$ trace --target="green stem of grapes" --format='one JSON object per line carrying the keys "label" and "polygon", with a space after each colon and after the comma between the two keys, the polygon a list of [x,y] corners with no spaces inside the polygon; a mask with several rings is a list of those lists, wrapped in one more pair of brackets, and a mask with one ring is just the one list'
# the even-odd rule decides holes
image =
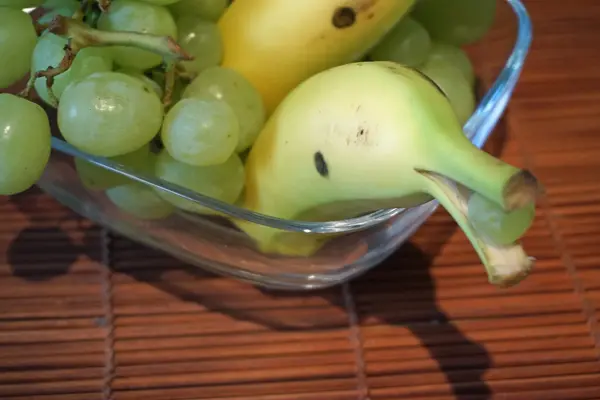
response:
{"label": "green stem of grapes", "polygon": [[98,6],[102,12],[107,12],[109,9],[111,4],[111,0],[95,0],[98,5]]}
{"label": "green stem of grapes", "polygon": [[89,11],[86,17],[86,24],[91,27],[93,28],[97,27],[98,22],[103,12],[98,7],[94,7],[92,6]]}
{"label": "green stem of grapes", "polygon": [[150,51],[162,56],[166,63],[183,60],[188,61],[193,60],[193,57],[185,52],[174,39],[168,36],[160,36],[135,32],[111,31],[102,31],[91,28],[83,23],[63,16],[58,15],[54,19],[49,28],[51,32],[61,36],[67,36],[72,40],[71,47],[72,51],[76,53],[80,50],[86,47],[100,46],[127,46],[134,47]]}
{"label": "green stem of grapes", "polygon": [[39,37],[49,26],[48,24],[42,24],[37,21],[33,21],[34,27],[36,31],[37,36]]}
{"label": "green stem of grapes", "polygon": [[184,80],[191,81],[197,76],[197,74],[186,71],[184,67],[183,67],[181,63],[176,64],[176,72],[177,76],[184,79]]}
{"label": "green stem of grapes", "polygon": [[165,87],[163,99],[163,103],[166,108],[170,106],[172,101],[172,97],[174,89],[176,77],[176,64],[173,62],[169,62],[166,67],[165,76]]}
{"label": "green stem of grapes", "polygon": [[135,47],[148,50],[162,56],[167,67],[165,101],[170,103],[175,79],[175,65],[177,61],[186,60],[193,60],[193,57],[186,53],[171,37],[152,35],[134,32],[110,32],[94,29],[75,19],[57,15],[47,28],[49,32],[69,38],[69,42],[65,49],[65,54],[59,65],[32,74],[24,90],[19,94],[23,97],[28,98],[36,80],[41,77],[45,77],[49,95],[51,100],[56,108],[58,102],[52,91],[52,87],[55,77],[68,70],[72,64],[75,57],[81,49],[94,46],[113,46],[118,45]]}
{"label": "green stem of grapes", "polygon": [[72,64],[76,54],[73,52],[68,44],[65,48],[65,55],[57,67],[48,67],[46,70],[38,71],[30,76],[25,88],[19,95],[25,98],[29,98],[36,79],[42,77],[46,77],[46,84],[49,97],[52,104],[55,108],[58,106],[58,100],[52,89],[55,77],[68,70]]}
{"label": "green stem of grapes", "polygon": [[72,17],[73,20],[82,21],[87,13],[89,12],[92,3],[88,0],[81,0],[80,6],[79,7]]}

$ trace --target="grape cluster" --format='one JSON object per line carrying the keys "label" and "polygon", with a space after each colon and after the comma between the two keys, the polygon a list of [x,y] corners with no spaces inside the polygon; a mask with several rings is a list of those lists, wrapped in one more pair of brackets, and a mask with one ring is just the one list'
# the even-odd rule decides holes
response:
{"label": "grape cluster", "polygon": [[[244,166],[239,155],[251,146],[265,122],[265,112],[260,95],[244,78],[234,71],[220,67],[223,49],[216,23],[228,5],[228,0],[126,0],[83,2],[72,0],[0,0],[0,59],[6,67],[0,71],[0,87],[9,87],[29,73],[31,77],[26,88],[20,95],[0,93],[0,195],[12,195],[26,190],[37,182],[49,160],[51,148],[51,133],[47,115],[41,106],[27,99],[34,90],[41,101],[56,109],[57,121],[62,138],[80,150],[92,155],[106,157],[135,171],[149,174],[223,201],[233,203],[239,198],[244,186]],[[141,184],[77,158],[73,161],[82,184],[90,190],[101,191],[117,206],[136,217],[147,219],[164,218],[178,208],[208,214],[212,212],[191,202]],[[36,23],[21,8],[41,6],[47,11]]]}
{"label": "grape cluster", "polygon": [[[28,189],[39,179],[50,157],[50,128],[47,116],[43,108],[28,99],[34,90],[42,102],[56,109],[58,126],[63,139],[90,155],[106,157],[135,171],[143,172],[230,204],[238,202],[244,188],[244,156],[256,139],[265,122],[266,116],[260,93],[238,72],[220,66],[223,50],[217,23],[230,2],[225,0],[27,0],[0,0],[0,89],[11,86],[29,73],[30,79],[20,95],[0,94],[0,195],[11,195]],[[468,118],[475,106],[473,66],[460,46],[479,39],[488,29],[493,17],[495,0],[454,0],[450,9],[446,0],[420,0],[411,14],[401,20],[368,55],[373,60],[395,61],[418,69],[431,78],[446,93],[462,123]],[[149,219],[164,218],[177,209],[206,214],[214,212],[172,194],[141,184],[80,159],[75,159],[75,167],[83,185],[92,190],[103,191],[114,204],[135,217]],[[21,8],[42,6],[47,12],[36,22]]]}

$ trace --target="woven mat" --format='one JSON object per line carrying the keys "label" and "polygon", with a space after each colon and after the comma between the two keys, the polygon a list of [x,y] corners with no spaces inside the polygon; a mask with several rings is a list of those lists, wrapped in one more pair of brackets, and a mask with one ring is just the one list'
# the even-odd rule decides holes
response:
{"label": "woven mat", "polygon": [[523,242],[528,251],[539,259],[533,275],[516,288],[501,291],[488,284],[483,270],[466,239],[442,209],[410,241],[384,264],[349,284],[329,290],[306,294],[285,294],[266,291],[228,279],[212,276],[107,232],[58,205],[53,199],[34,191],[0,202],[0,398],[52,400],[138,399],[151,400],[229,399],[233,400],[470,399],[543,400],[600,399],[600,331],[597,326],[600,311],[600,176],[600,0],[531,0],[527,2],[535,22],[534,48],[502,129],[509,139],[502,151],[503,159],[532,169],[546,184],[548,194],[539,205],[537,222]]}

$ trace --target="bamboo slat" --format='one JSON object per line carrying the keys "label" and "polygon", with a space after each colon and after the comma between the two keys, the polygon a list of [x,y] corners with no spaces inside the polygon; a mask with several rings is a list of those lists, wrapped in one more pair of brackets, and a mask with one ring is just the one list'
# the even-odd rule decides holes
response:
{"label": "bamboo slat", "polygon": [[102,266],[100,262],[101,246],[99,230],[87,221],[74,215],[47,197],[34,192],[1,201],[0,254],[0,398],[41,396],[36,398],[51,400],[55,395],[68,400],[101,398],[105,372],[105,343],[106,331],[100,323],[105,313],[102,298]]}

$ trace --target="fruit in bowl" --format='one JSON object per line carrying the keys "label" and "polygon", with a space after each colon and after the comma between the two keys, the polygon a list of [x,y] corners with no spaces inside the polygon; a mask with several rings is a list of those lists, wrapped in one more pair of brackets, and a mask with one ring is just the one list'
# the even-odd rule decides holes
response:
{"label": "fruit in bowl", "polygon": [[[278,230],[285,221],[331,222],[400,207],[415,208],[436,199],[446,208],[468,237],[495,285],[512,285],[527,275],[533,263],[517,242],[533,221],[532,209],[542,187],[532,174],[505,163],[474,146],[461,129],[476,109],[474,69],[467,54],[459,47],[479,39],[488,28],[495,12],[494,0],[460,0],[450,11],[441,0],[373,0],[290,2],[271,0],[237,0],[230,5],[208,0],[122,0],[74,3],[70,0],[47,2],[52,17],[34,21],[18,9],[22,1],[0,0],[4,11],[17,15],[18,23],[0,24],[0,54],[17,54],[24,61],[0,73],[0,80],[6,87],[30,71],[30,79],[18,95],[2,94],[0,100],[10,112],[0,115],[0,128],[6,133],[0,145],[0,194],[9,195],[28,189],[41,178],[51,145],[77,155],[74,170],[88,192],[100,192],[105,199],[135,220],[168,221],[175,215],[224,218],[238,227],[262,254],[309,258],[345,230],[339,229],[316,235]],[[50,138],[48,123],[39,106],[27,100],[37,91],[45,107],[56,109],[59,138]]]}

